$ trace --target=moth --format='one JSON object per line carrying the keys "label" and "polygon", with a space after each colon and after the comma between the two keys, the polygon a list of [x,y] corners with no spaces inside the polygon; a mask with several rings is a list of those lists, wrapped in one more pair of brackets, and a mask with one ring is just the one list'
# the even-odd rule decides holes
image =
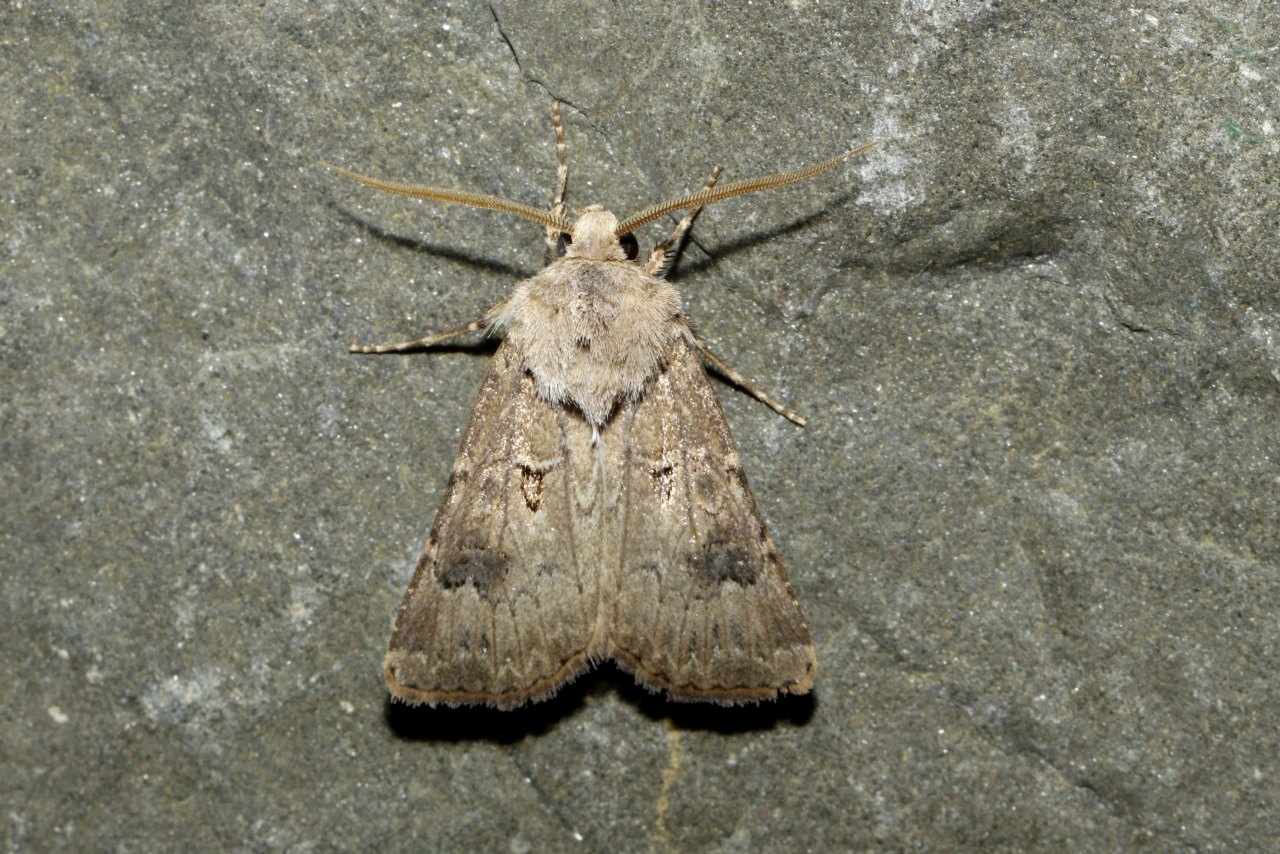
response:
{"label": "moth", "polygon": [[[385,660],[384,675],[392,698],[412,704],[488,704],[505,710],[545,699],[597,662],[612,660],[650,690],[680,701],[706,701],[729,705],[807,693],[815,681],[816,659],[808,626],[751,491],[703,362],[801,426],[804,419],[749,384],[706,347],[682,311],[679,293],[665,277],[684,236],[701,207],[711,202],[804,179],[834,167],[869,145],[811,166],[715,186],[722,169],[717,165],[701,190],[653,206],[623,220],[596,204],[568,218],[566,145],[558,102],[551,104],[558,163],[554,201],[546,210],[477,193],[374,179],[326,163],[326,167],[380,191],[507,212],[545,226],[550,263],[480,317],[462,326],[418,340],[349,348],[362,354],[417,351],[470,332],[502,336],[475,404],[429,538],[397,615]],[[640,262],[636,229],[681,208],[688,211],[671,233]]]}

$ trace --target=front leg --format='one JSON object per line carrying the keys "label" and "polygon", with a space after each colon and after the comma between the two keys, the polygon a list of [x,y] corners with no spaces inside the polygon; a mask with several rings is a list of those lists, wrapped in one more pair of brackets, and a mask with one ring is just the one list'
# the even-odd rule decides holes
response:
{"label": "front leg", "polygon": [[[692,209],[681,219],[668,238],[655,246],[644,266],[645,273],[656,278],[663,278],[668,271],[678,249],[681,241],[703,207],[699,206]],[[702,189],[707,190],[714,186],[723,170],[722,166],[716,164]]]}

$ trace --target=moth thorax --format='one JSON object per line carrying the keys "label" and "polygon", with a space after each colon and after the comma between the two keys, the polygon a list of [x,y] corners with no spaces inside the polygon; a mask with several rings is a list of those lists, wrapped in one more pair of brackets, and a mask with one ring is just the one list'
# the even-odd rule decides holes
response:
{"label": "moth thorax", "polygon": [[627,257],[615,233],[618,224],[617,217],[597,204],[583,209],[573,227],[572,242],[566,248],[565,257],[604,261],[626,261]]}

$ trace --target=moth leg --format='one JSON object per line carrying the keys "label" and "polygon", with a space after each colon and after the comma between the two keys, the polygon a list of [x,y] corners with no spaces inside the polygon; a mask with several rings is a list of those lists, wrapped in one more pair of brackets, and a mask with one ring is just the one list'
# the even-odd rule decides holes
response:
{"label": "moth leg", "polygon": [[720,357],[711,351],[692,328],[687,328],[690,339],[701,355],[714,370],[735,385],[739,387],[783,417],[802,427],[806,425],[806,418],[773,398],[761,389],[753,384],[732,368]]}
{"label": "moth leg", "polygon": [[[668,238],[655,246],[644,267],[645,273],[656,278],[663,278],[668,271],[678,249],[681,241],[702,208],[698,206],[693,208],[681,219]],[[712,188],[723,170],[722,165],[716,164],[713,168],[712,173],[703,186],[704,190]]]}
{"label": "moth leg", "polygon": [[[557,161],[557,181],[555,194],[550,209],[551,213],[556,216],[564,217],[568,211],[564,200],[566,192],[568,171],[566,153],[566,139],[561,117],[561,110],[559,101],[553,100],[551,104],[552,120],[556,139]],[[551,252],[555,251],[560,233],[558,229],[548,227],[546,231],[546,239]]]}
{"label": "moth leg", "polygon": [[349,352],[361,354],[375,354],[398,353],[424,349],[465,334],[486,331],[489,325],[486,314],[466,324],[421,339],[391,343],[370,345],[352,344],[348,346]]}

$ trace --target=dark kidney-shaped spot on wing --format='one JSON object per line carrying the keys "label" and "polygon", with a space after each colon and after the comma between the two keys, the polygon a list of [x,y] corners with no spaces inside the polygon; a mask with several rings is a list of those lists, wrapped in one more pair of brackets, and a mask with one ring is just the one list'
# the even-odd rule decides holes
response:
{"label": "dark kidney-shaped spot on wing", "polygon": [[734,582],[741,585],[754,585],[758,576],[758,564],[757,555],[753,554],[741,544],[727,540],[710,540],[694,553],[691,564],[696,575],[710,584],[720,584],[726,582]]}
{"label": "dark kidney-shaped spot on wing", "polygon": [[486,594],[506,577],[510,567],[510,559],[505,553],[487,548],[469,547],[460,547],[450,553],[446,560],[441,561],[436,570],[436,577],[441,586],[449,590],[461,587],[469,583],[473,585],[482,596]]}

